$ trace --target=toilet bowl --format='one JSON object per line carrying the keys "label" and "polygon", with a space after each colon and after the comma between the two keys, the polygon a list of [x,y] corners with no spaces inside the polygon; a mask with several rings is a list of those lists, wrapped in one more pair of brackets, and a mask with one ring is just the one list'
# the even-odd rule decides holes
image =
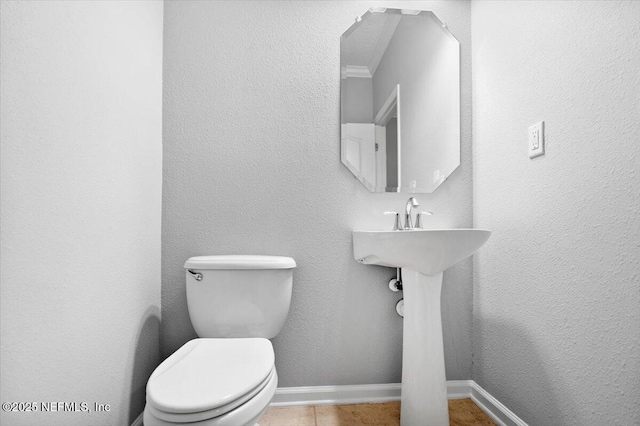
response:
{"label": "toilet bowl", "polygon": [[144,426],[194,425],[223,426],[254,426],[266,410],[275,393],[278,381],[273,347],[268,338],[274,337],[280,330],[288,313],[291,294],[292,270],[296,265],[292,258],[268,256],[199,256],[185,262],[189,313],[199,338],[189,341],[159,365],[148,379],[146,404],[143,417]]}
{"label": "toilet bowl", "polygon": [[145,425],[173,425],[185,423],[192,425],[227,426],[254,425],[266,409],[274,394],[277,386],[277,374],[275,369],[273,348],[269,340],[261,338],[237,339],[215,339],[202,338],[191,340],[163,362],[153,373],[147,384],[147,404],[143,419]]}

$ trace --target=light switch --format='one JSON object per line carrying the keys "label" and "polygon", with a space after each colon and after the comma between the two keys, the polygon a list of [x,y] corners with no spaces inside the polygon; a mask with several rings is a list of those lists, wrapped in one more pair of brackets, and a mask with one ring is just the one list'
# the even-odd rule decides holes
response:
{"label": "light switch", "polygon": [[528,134],[528,152],[530,158],[534,158],[544,154],[544,120],[528,128]]}

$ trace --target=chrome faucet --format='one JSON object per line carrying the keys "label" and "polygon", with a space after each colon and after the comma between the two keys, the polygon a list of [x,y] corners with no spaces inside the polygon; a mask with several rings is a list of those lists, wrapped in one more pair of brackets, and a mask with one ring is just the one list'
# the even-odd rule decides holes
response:
{"label": "chrome faucet", "polygon": [[388,211],[384,212],[384,215],[394,215],[394,224],[393,231],[402,230],[422,229],[422,215],[432,215],[432,212],[423,211],[416,214],[416,221],[414,226],[411,215],[413,209],[419,207],[419,204],[415,198],[411,196],[406,204],[404,218],[405,216],[404,225],[401,224],[400,217],[399,213],[394,211]]}
{"label": "chrome faucet", "polygon": [[419,203],[417,201],[414,197],[410,197],[412,198],[409,198],[406,204],[405,213],[405,217],[403,229],[406,230],[414,229],[413,224],[411,217],[411,212],[413,208],[415,208],[419,207]]}

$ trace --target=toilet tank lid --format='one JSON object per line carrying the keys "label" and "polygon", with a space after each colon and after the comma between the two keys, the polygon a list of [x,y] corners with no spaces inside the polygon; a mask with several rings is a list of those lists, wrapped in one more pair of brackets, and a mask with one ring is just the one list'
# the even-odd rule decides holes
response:
{"label": "toilet tank lid", "polygon": [[227,269],[231,270],[244,269],[255,269],[259,270],[272,269],[291,269],[296,267],[296,261],[289,257],[256,255],[217,255],[213,256],[197,256],[189,258],[184,265],[184,269]]}

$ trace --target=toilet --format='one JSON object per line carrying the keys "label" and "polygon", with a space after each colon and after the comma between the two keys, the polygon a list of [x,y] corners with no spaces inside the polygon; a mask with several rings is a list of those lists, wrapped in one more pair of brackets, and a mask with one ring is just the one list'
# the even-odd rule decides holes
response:
{"label": "toilet", "polygon": [[189,341],[160,364],[150,376],[146,389],[146,403],[143,418],[144,426],[158,426],[187,424],[191,426],[254,426],[267,408],[276,391],[278,381],[272,344],[269,340],[279,333],[287,317],[291,298],[293,268],[297,267],[293,258],[274,256],[223,255],[190,257],[185,263],[187,300],[190,319],[199,338]]}

